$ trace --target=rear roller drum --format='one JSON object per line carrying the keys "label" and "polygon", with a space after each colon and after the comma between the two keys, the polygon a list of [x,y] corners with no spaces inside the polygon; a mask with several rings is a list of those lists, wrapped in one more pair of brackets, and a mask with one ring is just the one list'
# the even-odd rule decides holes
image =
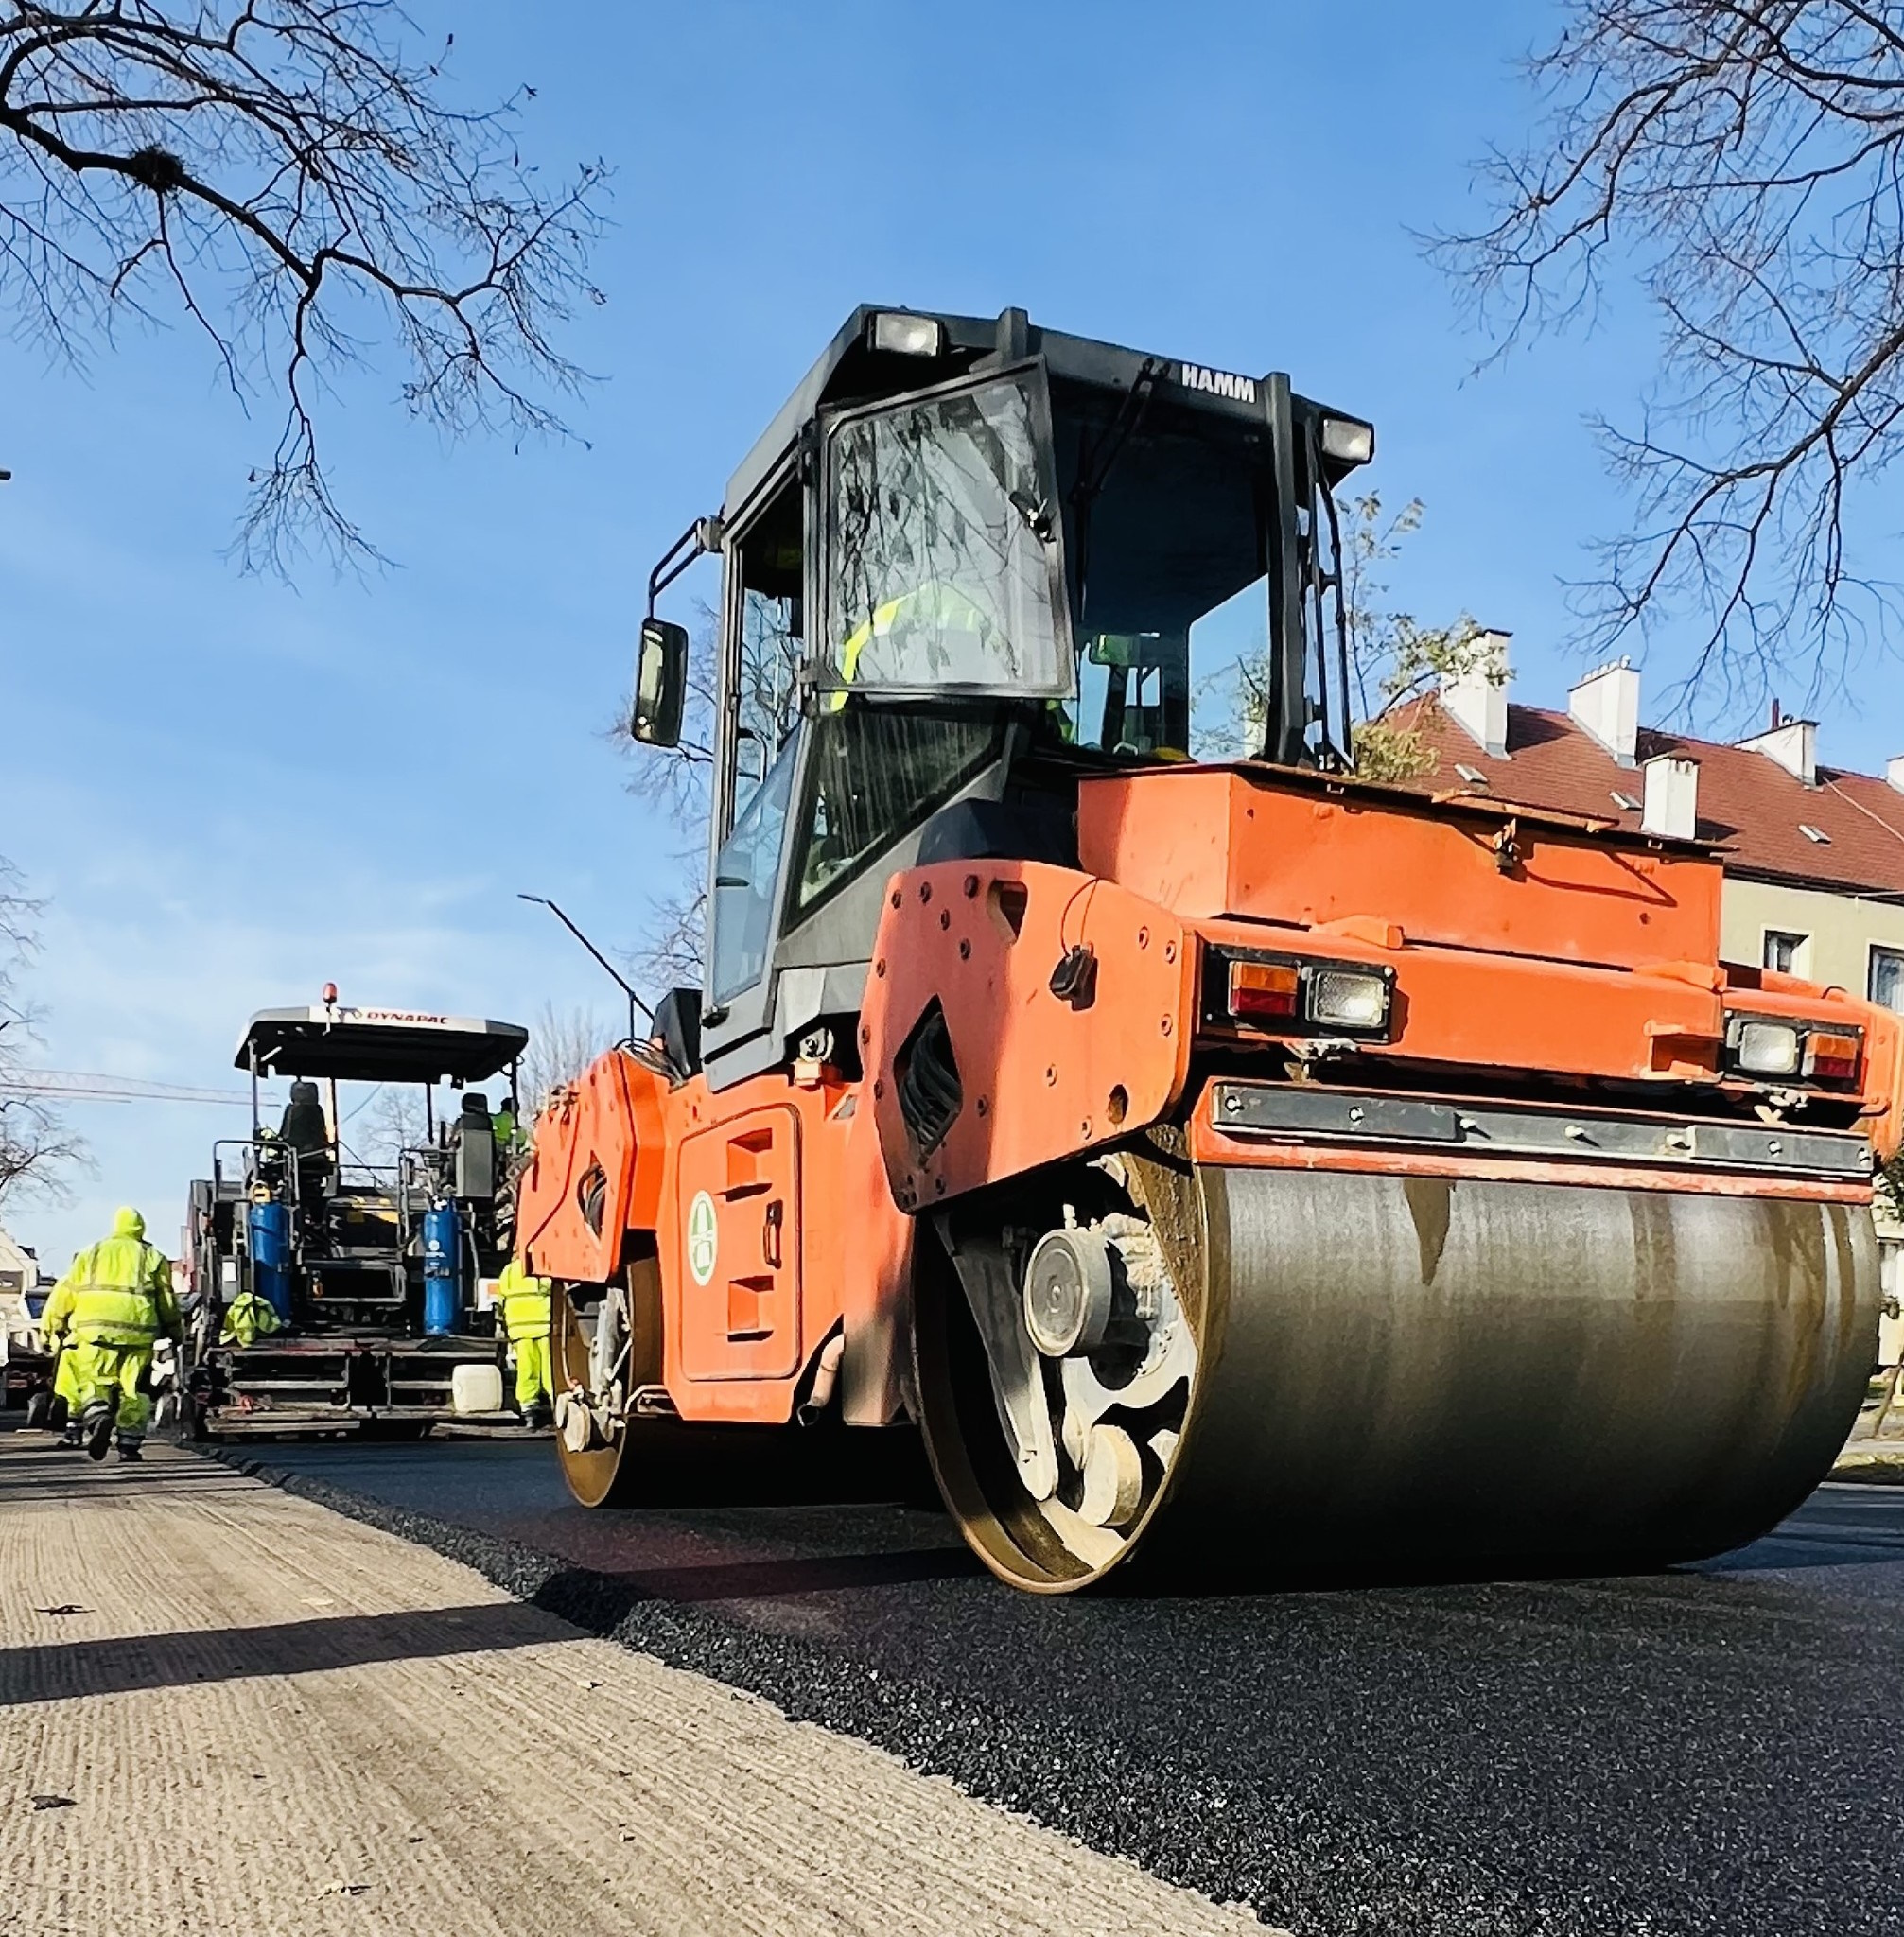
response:
{"label": "rear roller drum", "polygon": [[1155,1233],[1133,1202],[1090,1204],[1074,1173],[1040,1234],[1024,1194],[920,1220],[915,1343],[921,1422],[941,1489],[969,1541],[998,1575],[1032,1591],[1070,1592],[1144,1551],[1173,1579],[1274,1579],[1343,1570],[1384,1574],[1604,1572],[1696,1560],[1742,1544],[1776,1525],[1825,1476],[1854,1422],[1873,1352],[1879,1297],[1872,1216],[1864,1207],[1745,1194],[1178,1164],[1136,1171],[1161,1217]]}

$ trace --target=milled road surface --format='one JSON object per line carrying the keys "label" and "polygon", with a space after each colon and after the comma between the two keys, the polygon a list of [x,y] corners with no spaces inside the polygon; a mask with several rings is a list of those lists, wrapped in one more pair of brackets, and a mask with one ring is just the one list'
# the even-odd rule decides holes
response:
{"label": "milled road surface", "polygon": [[424,1937],[607,1937],[607,1933],[1235,1933],[1255,1924],[918,1775],[867,1744],[788,1720],[761,1701],[581,1633],[446,1559],[185,1453],[156,1448],[143,1468],[93,1467],[22,1431],[0,1436],[0,1930],[26,1937],[294,1937],[341,1931]]}
{"label": "milled road surface", "polygon": [[1329,1588],[1258,1597],[1025,1598],[976,1570],[943,1515],[914,1504],[718,1505],[589,1515],[569,1504],[546,1446],[438,1441],[411,1447],[273,1444],[250,1456],[381,1505],[359,1507],[603,1632],[765,1695],[788,1711],[865,1737],[969,1789],[1312,1937],[1562,1937],[1904,1933],[1904,1489],[1828,1487],[1767,1541],[1706,1567],[1633,1579]]}

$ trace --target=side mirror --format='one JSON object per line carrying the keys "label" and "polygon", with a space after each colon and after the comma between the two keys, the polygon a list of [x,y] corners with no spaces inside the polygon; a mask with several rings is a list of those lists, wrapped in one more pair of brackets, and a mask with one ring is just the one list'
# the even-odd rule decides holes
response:
{"label": "side mirror", "polygon": [[689,637],[685,627],[651,617],[643,620],[640,629],[634,707],[629,730],[638,742],[671,748],[679,743],[686,694]]}

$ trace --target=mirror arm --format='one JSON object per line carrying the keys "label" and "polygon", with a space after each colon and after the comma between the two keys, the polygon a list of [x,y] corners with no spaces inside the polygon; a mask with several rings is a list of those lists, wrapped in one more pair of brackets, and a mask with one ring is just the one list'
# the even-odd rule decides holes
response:
{"label": "mirror arm", "polygon": [[648,585],[648,618],[654,618],[659,595],[700,557],[718,550],[724,534],[724,520],[718,515],[699,517],[666,550],[651,573]]}

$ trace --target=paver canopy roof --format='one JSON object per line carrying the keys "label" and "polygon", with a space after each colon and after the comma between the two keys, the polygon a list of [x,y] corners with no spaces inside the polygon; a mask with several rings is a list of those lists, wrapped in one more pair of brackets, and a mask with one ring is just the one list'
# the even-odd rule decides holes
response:
{"label": "paver canopy roof", "polygon": [[249,1070],[254,1054],[261,1075],[418,1083],[481,1081],[507,1067],[524,1052],[530,1032],[515,1023],[419,1012],[319,1004],[305,1008],[270,1009],[253,1015],[236,1050],[235,1067]]}

